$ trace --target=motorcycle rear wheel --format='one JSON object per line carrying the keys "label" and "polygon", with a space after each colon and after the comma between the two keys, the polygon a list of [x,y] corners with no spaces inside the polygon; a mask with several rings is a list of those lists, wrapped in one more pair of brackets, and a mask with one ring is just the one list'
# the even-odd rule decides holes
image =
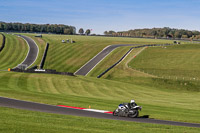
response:
{"label": "motorcycle rear wheel", "polygon": [[134,110],[134,113],[132,114],[127,115],[132,118],[135,118],[139,116],[139,111],[138,110]]}

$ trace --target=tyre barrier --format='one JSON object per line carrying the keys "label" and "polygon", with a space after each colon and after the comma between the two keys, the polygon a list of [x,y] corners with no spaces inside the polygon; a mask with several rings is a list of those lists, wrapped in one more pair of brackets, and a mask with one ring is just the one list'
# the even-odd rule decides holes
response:
{"label": "tyre barrier", "polygon": [[1,33],[0,33],[3,37],[3,39],[2,44],[0,48],[0,53],[2,51],[5,46],[5,35]]}
{"label": "tyre barrier", "polygon": [[49,43],[47,43],[46,46],[42,59],[40,65],[40,69],[44,69],[43,68],[47,54],[48,49],[49,47]]}
{"label": "tyre barrier", "polygon": [[66,72],[57,72],[56,70],[48,69],[43,70],[41,69],[30,69],[24,70],[16,68],[17,69],[11,69],[10,71],[18,72],[29,73],[42,73],[46,74],[44,73],[49,74],[57,74],[62,75],[75,76],[74,73]]}
{"label": "tyre barrier", "polygon": [[146,47],[159,46],[165,46],[174,45],[172,44],[150,44],[148,45],[143,45],[130,48],[126,54],[124,55],[123,56],[123,57],[110,67],[103,72],[99,75],[98,74],[97,78],[100,78],[110,70],[118,64],[130,53],[132,49],[137,48]]}

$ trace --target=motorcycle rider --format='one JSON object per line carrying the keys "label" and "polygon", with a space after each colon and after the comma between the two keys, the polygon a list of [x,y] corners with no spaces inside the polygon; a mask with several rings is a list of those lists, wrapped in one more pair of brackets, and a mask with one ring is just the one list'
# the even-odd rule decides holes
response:
{"label": "motorcycle rider", "polygon": [[[127,108],[132,108],[138,105],[136,104],[134,99],[133,99],[129,102],[131,103],[123,103],[123,107],[124,106]],[[122,105],[121,103],[119,106]]]}
{"label": "motorcycle rider", "polygon": [[137,104],[136,104],[134,99],[133,98],[130,102],[130,106],[128,107],[132,107],[130,108],[137,106]]}

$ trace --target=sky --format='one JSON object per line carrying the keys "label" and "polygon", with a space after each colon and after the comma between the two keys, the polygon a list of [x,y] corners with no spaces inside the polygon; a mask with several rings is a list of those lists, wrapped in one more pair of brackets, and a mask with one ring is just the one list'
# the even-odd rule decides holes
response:
{"label": "sky", "polygon": [[77,31],[81,28],[85,29],[92,29],[92,33],[99,34],[103,34],[104,31],[109,30],[120,31],[124,31],[132,29],[151,28],[159,28],[166,27],[182,29],[195,30],[200,31],[200,0],[0,0],[0,21],[7,22],[35,23],[38,24],[62,24],[74,26],[76,27]]}

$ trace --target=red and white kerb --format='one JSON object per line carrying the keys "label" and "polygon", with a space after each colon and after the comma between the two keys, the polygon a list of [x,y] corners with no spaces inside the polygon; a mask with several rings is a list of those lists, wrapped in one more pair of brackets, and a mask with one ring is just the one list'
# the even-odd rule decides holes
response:
{"label": "red and white kerb", "polygon": [[62,105],[57,105],[57,106],[69,108],[77,109],[82,110],[95,112],[102,113],[112,114],[114,112],[102,110],[92,109],[85,108],[77,107],[70,106]]}

